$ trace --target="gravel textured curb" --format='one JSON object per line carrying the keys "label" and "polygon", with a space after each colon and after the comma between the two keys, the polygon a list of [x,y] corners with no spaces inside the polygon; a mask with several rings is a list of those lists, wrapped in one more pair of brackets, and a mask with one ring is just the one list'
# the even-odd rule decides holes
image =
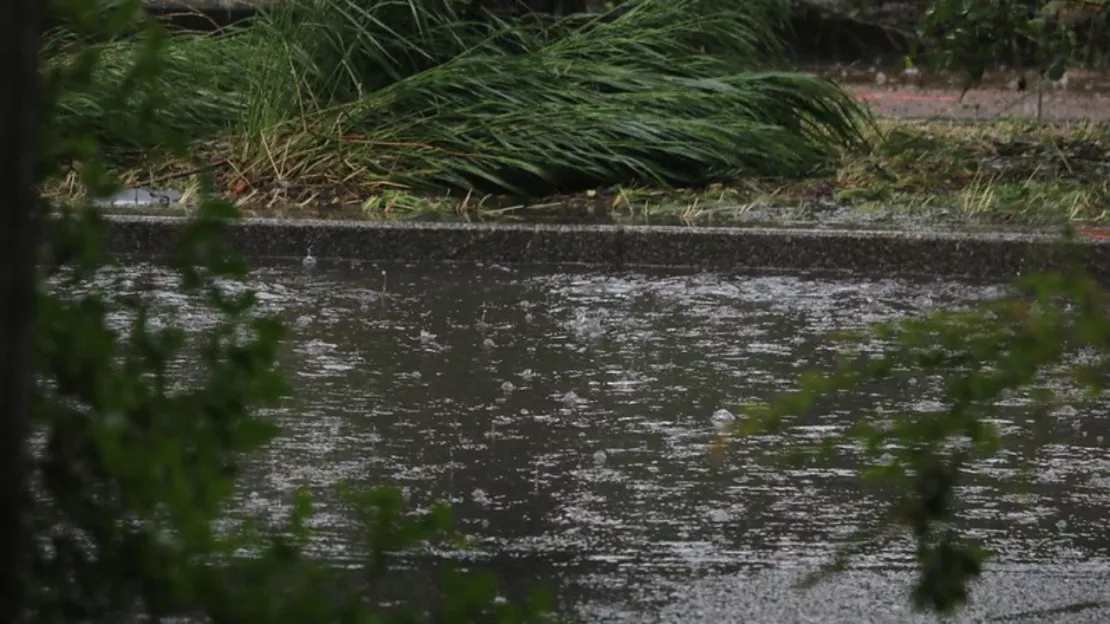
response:
{"label": "gravel textured curb", "polygon": [[[802,230],[793,229],[624,226],[399,223],[252,219],[232,225],[230,239],[248,258],[301,259],[309,252],[319,259],[416,262],[567,263],[614,267],[653,266],[693,267],[712,270],[759,269],[835,271],[869,275],[918,275],[949,278],[1008,280],[1026,272],[1063,267],[1069,251],[1057,236],[1046,234],[961,234],[930,232]],[[108,215],[108,247],[117,254],[153,258],[168,257],[186,220],[174,217]],[[1101,278],[1110,278],[1110,240],[1081,240],[1070,245],[1089,271]]]}

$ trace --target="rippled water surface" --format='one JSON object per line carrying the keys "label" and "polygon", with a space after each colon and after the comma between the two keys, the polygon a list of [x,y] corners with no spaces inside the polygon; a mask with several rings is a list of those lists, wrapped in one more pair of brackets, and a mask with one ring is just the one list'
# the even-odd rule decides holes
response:
{"label": "rippled water surface", "polygon": [[[902,543],[866,554],[857,569],[804,593],[789,583],[824,560],[881,502],[856,484],[846,464],[789,471],[768,462],[781,441],[765,438],[734,445],[724,463],[711,462],[705,451],[725,410],[789,387],[798,373],[834,357],[826,332],[1002,293],[1002,288],[941,282],[865,281],[813,277],[458,266],[324,266],[260,267],[251,277],[265,310],[287,320],[292,332],[281,357],[297,396],[275,414],[287,433],[262,456],[243,489],[243,507],[279,513],[294,488],[307,484],[321,495],[320,552],[336,559],[358,559],[350,547],[350,525],[329,487],[337,482],[401,484],[416,503],[448,497],[458,509],[462,528],[478,540],[492,567],[522,584],[534,578],[557,586],[566,616],[577,622],[932,622],[909,611],[905,594],[912,579],[908,547]],[[1110,622],[1110,610],[1092,604],[1109,598],[1107,555],[1107,414],[1085,410],[1059,412],[1039,457],[1006,454],[980,468],[966,492],[975,504],[965,514],[966,525],[996,553],[980,591],[963,621]],[[169,273],[138,264],[127,271],[131,287],[145,286],[193,327],[210,322],[202,310],[171,290]],[[850,422],[851,404],[807,423],[801,433],[816,436]],[[1027,437],[1021,401],[1014,400],[1001,425]],[[1013,483],[1020,460],[1033,459],[1032,485],[1024,490]],[[908,397],[892,392],[874,400],[903,408]]]}

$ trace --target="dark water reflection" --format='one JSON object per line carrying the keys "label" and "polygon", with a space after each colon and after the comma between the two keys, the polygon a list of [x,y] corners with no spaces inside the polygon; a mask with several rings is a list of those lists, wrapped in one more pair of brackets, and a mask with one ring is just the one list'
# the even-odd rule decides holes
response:
{"label": "dark water reflection", "polygon": [[[558,585],[568,615],[581,622],[913,622],[905,598],[910,558],[904,545],[867,554],[859,570],[803,595],[787,588],[790,579],[823,561],[878,505],[877,493],[861,489],[851,477],[851,463],[787,471],[762,461],[782,443],[767,437],[735,445],[726,463],[714,464],[706,455],[717,411],[788,388],[800,371],[829,363],[835,354],[822,334],[938,306],[955,305],[1002,293],[1001,287],[932,282],[834,280],[815,277],[501,267],[324,266],[307,269],[298,265],[260,268],[251,277],[266,310],[287,320],[293,331],[281,358],[297,396],[274,415],[287,434],[263,455],[243,490],[242,508],[280,514],[293,488],[308,485],[320,494],[320,553],[339,560],[357,559],[343,507],[328,488],[342,479],[357,484],[398,483],[417,504],[444,497],[455,503],[463,530],[475,537],[498,568],[518,580],[542,579]],[[1105,537],[1109,461],[1102,442],[1110,432],[1104,410],[1058,413],[1048,447],[1037,457],[1005,455],[979,468],[967,495],[976,503],[964,520],[996,553],[983,595],[966,617],[966,622],[1105,598],[1110,543]],[[209,321],[201,310],[168,289],[167,273],[137,265],[127,275],[155,286],[156,298],[196,327]],[[1006,621],[1110,622],[1097,608]],[[812,435],[846,426],[851,404],[808,423],[801,433]],[[1027,415],[1016,399],[1003,416],[1015,436]],[[1030,488],[1020,488],[1012,481],[1023,458],[1034,463]],[[895,391],[874,399],[901,408],[912,398]]]}

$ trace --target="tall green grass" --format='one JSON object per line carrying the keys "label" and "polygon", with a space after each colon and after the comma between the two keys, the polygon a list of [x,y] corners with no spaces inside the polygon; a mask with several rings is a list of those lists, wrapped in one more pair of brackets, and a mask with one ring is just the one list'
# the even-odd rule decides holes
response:
{"label": "tall green grass", "polygon": [[94,48],[96,61],[89,80],[67,82],[67,90],[59,94],[59,126],[74,133],[87,131],[111,148],[150,150],[157,148],[157,132],[144,132],[137,129],[153,126],[195,140],[203,140],[237,131],[253,105],[249,90],[244,89],[244,73],[236,58],[249,58],[253,47],[243,38],[207,36],[171,36],[162,49],[160,72],[155,79],[132,81],[146,37],[89,42],[67,28],[56,28],[44,34],[42,48],[43,64],[48,70],[60,67],[79,72],[87,68],[73,67],[78,50]]}
{"label": "tall green grass", "polygon": [[[187,133],[195,142],[219,141],[239,172],[257,182],[280,179],[294,183],[338,185],[364,193],[383,185],[428,189],[473,188],[531,195],[623,183],[697,185],[749,175],[801,176],[826,162],[840,150],[861,144],[864,115],[851,98],[824,80],[799,74],[760,71],[778,58],[779,44],[773,34],[788,14],[784,0],[639,0],[602,16],[572,16],[557,22],[473,12],[470,0],[291,0],[264,13],[247,31],[232,36],[176,37],[169,42],[170,65],[159,84],[173,104],[159,114],[163,122]],[[127,64],[129,42],[104,43],[106,74],[117,75]],[[74,103],[74,116],[91,114]]]}

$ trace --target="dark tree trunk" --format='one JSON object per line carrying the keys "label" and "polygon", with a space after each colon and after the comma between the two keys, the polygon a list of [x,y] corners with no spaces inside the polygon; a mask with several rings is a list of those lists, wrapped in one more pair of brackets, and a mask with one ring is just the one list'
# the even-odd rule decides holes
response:
{"label": "dark tree trunk", "polygon": [[23,604],[23,577],[29,540],[22,519],[25,489],[23,452],[27,428],[31,382],[31,333],[33,318],[34,272],[37,226],[36,156],[38,87],[37,59],[39,46],[40,0],[3,0],[0,4],[0,104],[0,622],[19,622]]}

